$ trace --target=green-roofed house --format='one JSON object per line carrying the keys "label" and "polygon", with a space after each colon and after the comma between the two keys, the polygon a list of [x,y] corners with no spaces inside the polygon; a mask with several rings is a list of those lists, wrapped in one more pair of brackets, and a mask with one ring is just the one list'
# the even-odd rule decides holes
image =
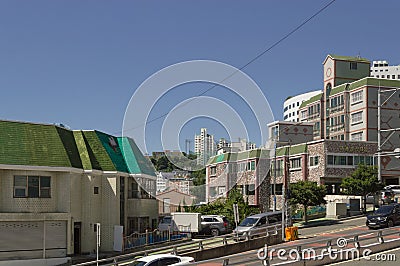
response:
{"label": "green-roofed house", "polygon": [[[112,136],[98,131],[72,131],[61,126],[10,121],[0,121],[0,248],[0,260],[13,259],[42,258],[63,258],[73,254],[90,253],[96,249],[96,240],[95,225],[100,222],[102,237],[100,251],[114,251],[114,230],[121,230],[121,236],[136,232],[143,232],[148,228],[156,228],[158,219],[158,203],[155,197],[155,174],[150,162],[146,160],[132,139]],[[42,249],[45,241],[47,249]]]}
{"label": "green-roofed house", "polygon": [[270,163],[269,151],[264,149],[253,149],[245,151],[223,153],[210,158],[206,165],[206,201],[211,202],[221,197],[226,197],[232,188],[236,188],[242,191],[244,199],[252,206],[257,206],[262,210],[269,211],[269,183],[268,170]]}

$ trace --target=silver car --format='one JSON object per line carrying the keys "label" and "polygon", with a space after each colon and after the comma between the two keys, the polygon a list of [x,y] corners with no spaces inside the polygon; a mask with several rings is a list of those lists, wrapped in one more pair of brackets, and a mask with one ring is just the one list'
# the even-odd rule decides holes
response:
{"label": "silver car", "polygon": [[268,227],[272,225],[277,225],[281,223],[282,219],[282,212],[271,212],[252,215],[245,218],[232,233],[237,234],[238,240],[243,240],[247,238],[253,238],[260,235],[265,235]]}

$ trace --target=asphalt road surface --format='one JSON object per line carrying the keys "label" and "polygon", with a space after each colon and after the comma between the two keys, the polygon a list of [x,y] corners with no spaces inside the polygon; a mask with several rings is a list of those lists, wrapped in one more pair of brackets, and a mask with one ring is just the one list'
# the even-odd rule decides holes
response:
{"label": "asphalt road surface", "polygon": [[[326,243],[331,240],[334,248],[339,248],[337,239],[341,238],[346,244],[346,248],[354,248],[354,244],[350,243],[353,238],[349,237],[355,235],[360,235],[360,240],[373,236],[374,239],[362,241],[362,245],[375,243],[378,241],[375,237],[378,231],[368,229],[365,225],[366,218],[364,217],[348,220],[338,221],[334,224],[328,225],[321,225],[313,227],[299,229],[299,235],[300,239],[297,241],[292,241],[268,247],[268,253],[273,255],[273,259],[270,261],[271,265],[287,262],[291,259],[286,252],[286,259],[279,259],[276,252],[283,249],[289,252],[295,250],[300,245],[302,250],[308,248],[318,249],[326,246]],[[384,253],[379,253],[371,255],[369,260],[365,259],[350,261],[340,264],[349,265],[375,265],[378,263],[384,265],[400,265],[400,249],[390,250]],[[229,265],[244,265],[248,266],[257,265],[263,265],[262,261],[259,257],[262,253],[257,254],[258,250],[253,250],[229,257]],[[384,230],[397,233],[391,238],[399,236],[400,228],[394,228],[390,229],[386,229]],[[221,265],[221,261],[219,261],[220,264],[207,264],[210,265]],[[399,260],[396,262],[396,257]]]}

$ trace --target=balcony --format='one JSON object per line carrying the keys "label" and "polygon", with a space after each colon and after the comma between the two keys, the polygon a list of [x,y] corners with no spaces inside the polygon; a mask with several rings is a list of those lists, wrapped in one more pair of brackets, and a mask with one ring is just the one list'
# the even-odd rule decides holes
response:
{"label": "balcony", "polygon": [[329,109],[329,113],[331,114],[344,111],[344,106],[343,104],[338,106],[332,107]]}

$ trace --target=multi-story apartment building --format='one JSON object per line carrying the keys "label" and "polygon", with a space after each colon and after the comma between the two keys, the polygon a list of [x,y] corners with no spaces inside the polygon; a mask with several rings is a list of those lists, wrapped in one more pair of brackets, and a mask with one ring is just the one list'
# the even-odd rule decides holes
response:
{"label": "multi-story apartment building", "polygon": [[307,100],[316,95],[320,94],[322,92],[319,90],[315,90],[317,91],[312,91],[304,93],[299,95],[293,96],[288,97],[284,102],[283,111],[284,109],[283,116],[284,114],[283,120],[285,121],[298,122],[299,120],[299,108],[302,103],[303,102]]}
{"label": "multi-story apartment building", "polygon": [[[349,141],[377,141],[378,137],[378,90],[381,89],[381,114],[380,125],[382,130],[398,129],[400,125],[400,118],[398,114],[400,110],[400,91],[395,89],[400,88],[400,81],[369,77],[370,69],[370,64],[368,60],[356,57],[348,57],[328,55],[324,62],[324,91],[304,102],[300,106],[300,122],[314,122],[314,139],[329,139]],[[400,173],[398,162],[395,157],[383,156],[382,161],[383,178],[386,183],[399,183],[398,177]],[[391,132],[381,131],[382,146],[381,150],[391,152],[396,148],[400,147],[399,131]]]}
{"label": "multi-story apartment building", "polygon": [[249,142],[245,139],[241,138],[239,138],[237,142],[230,142],[223,138],[221,138],[218,143],[217,146],[217,153],[219,154],[227,152],[236,152],[250,150],[255,149],[257,148],[255,143]]}
{"label": "multi-story apartment building", "polygon": [[214,136],[209,134],[207,134],[207,129],[205,128],[201,128],[201,132],[200,135],[195,135],[195,153],[197,157],[197,164],[200,165],[205,165],[210,157],[216,154],[216,145],[214,141]]}
{"label": "multi-story apartment building", "polygon": [[388,79],[396,79],[400,80],[400,65],[394,66],[389,66],[389,63],[385,60],[381,61],[373,61],[373,64],[371,65],[370,74],[371,77],[381,78]]}
{"label": "multi-story apartment building", "polygon": [[245,200],[251,205],[258,206],[265,211],[269,211],[269,178],[267,178],[270,163],[268,150],[260,149],[256,149],[252,150],[239,152],[231,152],[225,153],[211,157],[206,167],[206,201],[211,202],[221,197],[226,197],[232,188],[236,188],[240,190],[244,196]]}
{"label": "multi-story apartment building", "polygon": [[[374,157],[377,147],[376,142],[345,141],[335,140],[316,140],[294,145],[287,145],[276,149],[276,157],[272,158],[271,171],[271,193],[274,194],[274,186],[277,199],[277,207],[281,209],[282,203],[282,190],[289,188],[287,184],[305,180],[313,181],[319,184],[327,186],[327,194],[341,194],[340,185],[343,177],[349,176],[359,163],[370,165],[374,165]],[[276,169],[273,168],[276,164]]]}
{"label": "multi-story apartment building", "polygon": [[132,139],[124,137],[116,137],[97,131],[68,130],[59,126],[9,121],[0,121],[0,248],[0,260],[64,257],[69,254],[92,253],[96,248],[96,222],[101,224],[101,251],[112,251],[114,247],[114,233],[119,230],[120,236],[142,231],[157,226],[158,216],[158,204],[155,198],[155,174],[151,164],[144,157]]}

